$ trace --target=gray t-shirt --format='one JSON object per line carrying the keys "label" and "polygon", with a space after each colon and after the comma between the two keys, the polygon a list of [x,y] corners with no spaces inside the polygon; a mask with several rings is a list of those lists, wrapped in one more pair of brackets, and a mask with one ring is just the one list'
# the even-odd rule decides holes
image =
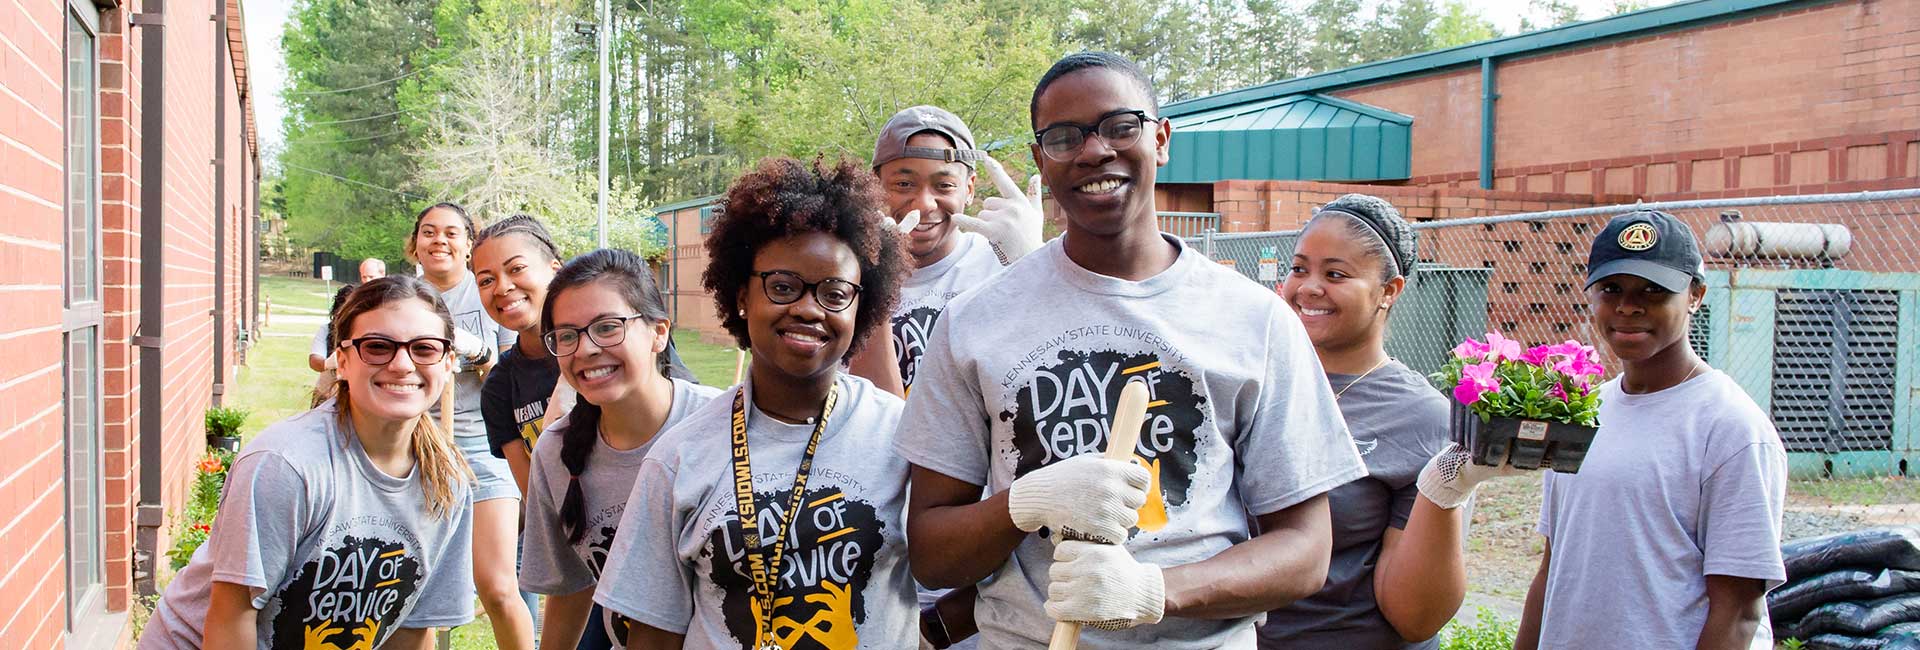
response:
{"label": "gray t-shirt", "polygon": [[979,234],[955,232],[952,236],[958,238],[955,248],[943,259],[927,267],[915,269],[901,288],[899,300],[891,318],[895,354],[904,387],[911,389],[931,331],[949,301],[961,294],[983,283],[1003,269],[989,243]]}
{"label": "gray t-shirt", "polygon": [[[1138,530],[1126,545],[1138,561],[1169,567],[1199,562],[1251,537],[1247,516],[1276,513],[1366,474],[1298,317],[1272,293],[1167,238],[1180,254],[1171,268],[1137,283],[1091,273],[1070,261],[1059,238],[949,304],[933,332],[894,447],[908,462],[1000,493],[1019,476],[1066,457],[1103,451],[1112,408],[1129,377],[1148,380],[1152,402],[1135,454],[1154,477]],[[976,613],[982,648],[1044,647],[1055,624],[1043,611],[1054,542],[1035,534],[1027,538],[1003,567],[981,584]],[[1081,648],[1215,648],[1235,638],[1251,638],[1255,616],[1220,620],[1168,617],[1158,624],[1121,631],[1083,630]]]}
{"label": "gray t-shirt", "polygon": [[1414,484],[1426,462],[1443,449],[1449,439],[1449,404],[1420,374],[1393,359],[1368,375],[1327,374],[1328,382],[1339,395],[1337,401],[1370,475],[1338,487],[1329,494],[1332,523],[1332,550],[1327,584],[1320,592],[1268,614],[1266,623],[1260,627],[1260,648],[1340,648],[1350,650],[1439,647],[1436,638],[1408,645],[1379,611],[1372,582],[1387,527],[1404,530],[1419,492]]}
{"label": "gray t-shirt", "polygon": [[[659,432],[645,444],[630,450],[615,450],[597,436],[585,470],[578,478],[582,492],[586,531],[579,543],[570,543],[559,514],[570,484],[570,474],[561,458],[564,437],[557,433],[568,424],[564,416],[546,428],[555,435],[542,435],[533,452],[526,505],[519,577],[523,590],[548,595],[572,594],[594,586],[600,576],[641,465],[658,436],[710,401],[720,390],[675,379],[673,402]],[[616,616],[601,617],[616,648],[625,648],[628,627]]]}
{"label": "gray t-shirt", "polygon": [[[517,341],[517,333],[495,323],[485,311],[477,290],[475,280],[471,272],[464,271],[462,281],[440,295],[453,318],[455,327],[473,334],[482,340],[494,343],[497,348],[505,348]],[[486,433],[480,406],[483,387],[483,378],[476,368],[462,364],[455,376],[455,412],[453,417],[454,435],[461,437],[485,437]],[[438,402],[431,413],[438,418]]]}
{"label": "gray t-shirt", "polygon": [[[1651,394],[1626,394],[1615,379],[1600,387],[1600,428],[1577,474],[1545,473],[1539,532],[1551,542],[1539,647],[1546,648],[1583,647],[1600,638],[1619,648],[1692,648],[1703,628],[1708,608],[1704,577],[1709,574],[1761,579],[1770,590],[1786,580],[1780,545],[1787,462],[1783,446],[1770,419],[1728,375],[1712,369],[1677,386]],[[1761,650],[1773,648],[1770,626],[1761,620],[1752,647]]]}
{"label": "gray t-shirt", "polygon": [[474,589],[471,566],[471,508],[465,484],[456,485],[459,507],[446,519],[429,516],[418,470],[404,479],[387,475],[372,464],[349,427],[341,424],[332,400],[266,429],[234,461],[211,535],[168,588],[140,640],[140,650],[184,650],[202,647],[213,581],[250,586],[260,648],[319,648],[323,642],[339,648],[379,647],[399,628],[450,627],[473,619]]}
{"label": "gray t-shirt", "polygon": [[[895,650],[917,646],[918,621],[903,524],[908,468],[904,460],[887,452],[897,427],[902,401],[858,377],[843,373],[838,377],[839,401],[820,442],[776,586],[773,631],[782,648],[793,650]],[[669,632],[684,634],[687,650],[754,648],[758,621],[737,512],[732,463],[731,414],[734,391],[752,389],[744,384],[724,392],[659,437],[641,467],[594,599],[607,610]],[[758,520],[765,555],[778,538],[800,458],[814,426],[779,422],[754,408],[748,392],[747,435]]]}

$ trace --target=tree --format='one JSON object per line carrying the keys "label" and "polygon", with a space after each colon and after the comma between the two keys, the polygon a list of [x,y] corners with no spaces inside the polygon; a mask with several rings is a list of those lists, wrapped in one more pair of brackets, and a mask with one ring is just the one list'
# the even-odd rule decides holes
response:
{"label": "tree", "polygon": [[1306,56],[1309,68],[1314,72],[1331,70],[1350,66],[1361,62],[1362,56],[1360,45],[1364,37],[1359,17],[1361,6],[1359,0],[1313,0],[1306,9],[1307,16],[1313,26],[1312,45]]}
{"label": "tree", "polygon": [[1431,46],[1435,49],[1447,48],[1487,40],[1501,36],[1500,30],[1493,23],[1460,0],[1450,0],[1445,7],[1445,13],[1436,21],[1432,34]]}
{"label": "tree", "polygon": [[399,0],[301,0],[295,6],[282,38],[288,76],[285,150],[280,155],[289,230],[296,245],[328,249],[345,256],[398,258],[418,194],[411,185],[413,162],[408,153],[415,134],[408,129],[397,100],[398,85],[420,72],[415,55],[431,43],[432,4]]}
{"label": "tree", "polygon": [[1442,16],[1432,0],[1393,0],[1381,6],[1367,29],[1367,35],[1358,48],[1365,61],[1389,59],[1435,49],[1433,27]]}
{"label": "tree", "polygon": [[1527,11],[1522,17],[1519,29],[1522,33],[1566,25],[1582,20],[1580,8],[1571,0],[1530,0]]}
{"label": "tree", "polygon": [[1045,26],[1028,14],[1014,13],[995,23],[987,5],[977,0],[850,0],[836,3],[832,12],[821,6],[776,8],[769,11],[772,30],[754,44],[752,52],[732,53],[735,58],[757,60],[756,69],[741,71],[731,83],[711,91],[704,102],[722,134],[745,161],[771,155],[869,157],[877,131],[895,111],[917,104],[937,104],[964,118],[981,146],[1014,145],[1013,153],[1000,153],[999,160],[1011,168],[1031,168],[1030,158],[1019,144],[1031,140],[1027,109],[1028,91],[1057,54]]}

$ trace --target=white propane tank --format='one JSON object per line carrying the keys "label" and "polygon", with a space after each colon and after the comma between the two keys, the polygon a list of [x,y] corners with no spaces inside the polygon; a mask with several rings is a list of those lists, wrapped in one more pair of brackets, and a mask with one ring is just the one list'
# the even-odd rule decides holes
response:
{"label": "white propane tank", "polygon": [[1852,237],[1847,227],[1837,224],[1758,222],[1733,221],[1715,224],[1706,232],[1705,243],[1708,253],[1715,256],[1745,258],[1813,258],[1836,259],[1843,258],[1851,251]]}

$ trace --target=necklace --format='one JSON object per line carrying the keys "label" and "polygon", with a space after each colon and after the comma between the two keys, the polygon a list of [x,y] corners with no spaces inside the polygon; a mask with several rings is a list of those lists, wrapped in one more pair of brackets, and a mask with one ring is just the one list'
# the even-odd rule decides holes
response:
{"label": "necklace", "polygon": [[1385,365],[1392,359],[1389,357],[1384,359],[1352,381],[1340,390],[1336,392],[1336,402],[1350,389],[1355,385],[1359,383],[1372,373]]}
{"label": "necklace", "polygon": [[1681,382],[1674,384],[1677,386],[1685,383],[1695,376],[1701,368],[1707,366],[1704,362],[1695,365]]}

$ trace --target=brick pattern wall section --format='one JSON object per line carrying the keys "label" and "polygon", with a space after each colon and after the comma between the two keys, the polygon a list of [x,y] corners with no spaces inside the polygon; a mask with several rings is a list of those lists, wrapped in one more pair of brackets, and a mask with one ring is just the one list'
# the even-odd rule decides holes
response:
{"label": "brick pattern wall section", "polygon": [[138,453],[135,444],[139,413],[138,352],[132,340],[139,324],[140,236],[139,185],[140,145],[139,66],[133,64],[142,37],[127,26],[131,7],[123,7],[103,13],[101,23],[101,170],[102,262],[104,302],[103,361],[103,456],[107,609],[126,612],[131,596],[134,508],[137,502]]}
{"label": "brick pattern wall section", "polygon": [[[99,265],[103,314],[99,352],[105,609],[120,613],[128,608],[133,559],[133,505],[138,502],[139,445],[156,444],[163,448],[163,502],[171,513],[183,505],[194,462],[203,451],[201,413],[211,397],[213,344],[225,345],[233,361],[231,327],[249,318],[250,284],[241,283],[250,249],[253,155],[245,135],[246,105],[231,88],[216,96],[211,67],[217,25],[188,17],[212,15],[214,0],[181,0],[168,7],[165,237],[165,276],[166,329],[164,385],[140,387],[137,352],[132,340],[140,325],[141,217],[141,31],[126,24],[141,4],[127,2],[98,15]],[[0,445],[29,452],[0,461],[0,550],[10,559],[0,571],[0,648],[58,648],[67,634],[63,335],[66,177],[65,2],[18,2],[10,18],[0,24],[0,164],[0,262],[0,387]],[[213,296],[213,226],[215,218],[227,219],[227,293]],[[212,163],[213,103],[217,99],[227,104],[229,142],[223,167]],[[166,414],[158,431],[139,430],[141,390],[160,390]],[[212,212],[214,173],[227,173],[224,214]],[[214,301],[228,305],[228,335],[211,331]],[[123,629],[118,648],[133,642]]]}
{"label": "brick pattern wall section", "polygon": [[1629,195],[1597,195],[1538,192],[1491,191],[1466,188],[1344,184],[1298,181],[1227,180],[1214,183],[1211,211],[1222,213],[1222,232],[1247,232],[1297,229],[1311,217],[1314,209],[1347,193],[1373,194],[1391,202],[1412,222],[1577,208],[1614,203],[1631,203],[1636,199]]}
{"label": "brick pattern wall section", "polygon": [[33,2],[13,5],[0,30],[0,156],[0,242],[0,314],[0,402],[0,445],[15,451],[0,467],[0,539],[9,559],[0,570],[0,647],[39,648],[57,645],[64,626],[65,599],[62,444],[62,314],[64,302],[65,24],[63,2]]}
{"label": "brick pattern wall section", "polygon": [[[1501,61],[1498,68],[1495,189],[1580,194],[1628,193],[1656,201],[1913,187],[1919,177],[1911,158],[1920,145],[1913,129],[1920,121],[1920,3],[1879,0],[1837,0],[1698,27]],[[1338,91],[1337,96],[1413,115],[1413,185],[1478,187],[1480,116],[1479,70],[1459,70]]]}

